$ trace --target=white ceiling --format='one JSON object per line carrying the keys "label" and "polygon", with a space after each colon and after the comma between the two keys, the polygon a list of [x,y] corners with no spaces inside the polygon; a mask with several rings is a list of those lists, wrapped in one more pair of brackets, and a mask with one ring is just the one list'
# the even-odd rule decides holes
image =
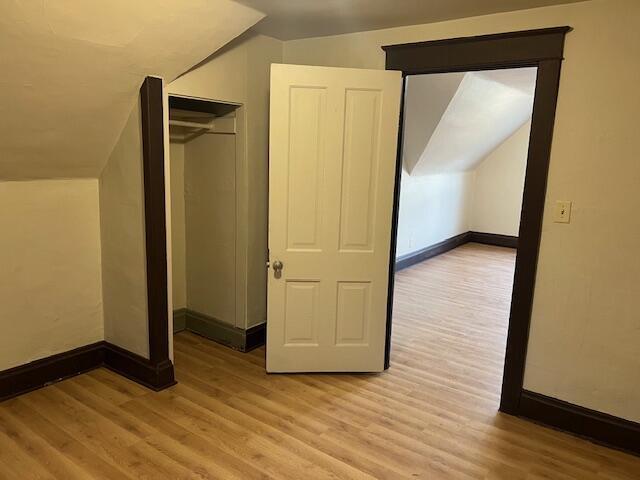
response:
{"label": "white ceiling", "polygon": [[253,28],[259,32],[283,40],[322,36],[441,21],[559,4],[574,3],[586,0],[236,0],[244,4],[266,13],[267,17]]}
{"label": "white ceiling", "polygon": [[170,81],[250,27],[263,17],[262,13],[228,0],[2,0],[0,6],[0,180],[39,178],[92,177],[98,176],[136,100],[139,87],[146,75],[160,76]]}
{"label": "white ceiling", "polygon": [[491,152],[531,118],[536,78],[536,67],[464,73],[462,79],[458,73],[409,76],[407,80],[403,146],[403,166],[408,173],[415,176],[465,171],[472,170]]}

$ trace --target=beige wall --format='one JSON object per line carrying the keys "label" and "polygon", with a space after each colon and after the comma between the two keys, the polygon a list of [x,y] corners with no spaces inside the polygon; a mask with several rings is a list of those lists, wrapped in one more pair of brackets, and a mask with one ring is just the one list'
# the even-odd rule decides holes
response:
{"label": "beige wall", "polygon": [[235,283],[236,269],[235,241],[236,237],[235,208],[236,197],[235,178],[235,135],[203,135],[185,144],[184,167],[185,191],[186,257],[186,275],[187,305],[189,309],[215,318],[224,323],[236,326],[235,298],[232,287]]}
{"label": "beige wall", "polygon": [[401,184],[396,256],[401,257],[418,251],[462,233],[473,231],[518,236],[529,139],[530,122],[526,123],[480,162],[474,170],[430,175],[409,174],[403,170]]}
{"label": "beige wall", "polygon": [[186,308],[187,304],[186,281],[186,257],[185,220],[184,161],[184,144],[176,143],[170,143],[170,174],[171,196],[171,248],[173,305],[174,309]]}
{"label": "beige wall", "polygon": [[266,306],[267,272],[266,268],[268,245],[268,183],[269,122],[270,64],[282,62],[282,42],[269,37],[259,36],[248,42],[247,58],[248,62],[247,105],[248,112],[247,125],[248,190],[249,196],[247,216],[249,220],[247,236],[248,240],[247,277],[247,328],[266,322]]}
{"label": "beige wall", "polygon": [[105,339],[114,344],[148,358],[149,354],[144,209],[140,112],[140,102],[136,101],[128,120],[114,148],[100,177],[100,216],[102,251],[102,273]]}
{"label": "beige wall", "polygon": [[517,236],[519,229],[523,190],[526,170],[530,128],[531,123],[527,122],[486,157],[474,171],[473,197],[471,215],[471,231]]}
{"label": "beige wall", "polygon": [[264,322],[266,318],[266,277],[267,225],[268,147],[268,113],[269,65],[282,61],[282,41],[261,35],[247,34],[236,40],[199,66],[168,85],[168,93],[199,97],[242,104],[238,111],[236,145],[236,288],[226,287],[227,294],[236,297],[236,325],[241,328],[247,328]]}
{"label": "beige wall", "polygon": [[[599,0],[588,2],[470,18],[427,25],[413,26],[338,36],[285,42],[284,61],[294,63],[374,68],[384,68],[382,45],[564,25],[575,28],[567,37],[551,160],[525,379],[525,388],[581,405],[633,420],[640,421],[640,326],[636,299],[640,286],[640,257],[636,254],[640,236],[640,197],[637,193],[640,177],[637,107],[640,103],[640,68],[636,59],[640,57],[640,30],[636,22],[640,15],[640,3],[635,0]],[[550,213],[556,200],[572,200],[574,204],[571,225],[553,223]]]}
{"label": "beige wall", "polygon": [[412,176],[403,171],[401,183],[396,256],[400,257],[413,253],[470,230],[474,177],[474,172],[460,172],[432,175]]}
{"label": "beige wall", "polygon": [[0,182],[0,300],[0,371],[104,339],[102,304],[98,181],[94,179],[73,180],[50,180],[15,182]]}

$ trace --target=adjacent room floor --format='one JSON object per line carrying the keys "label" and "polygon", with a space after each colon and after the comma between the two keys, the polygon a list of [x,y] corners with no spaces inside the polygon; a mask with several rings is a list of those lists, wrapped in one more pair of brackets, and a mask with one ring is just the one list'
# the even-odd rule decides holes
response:
{"label": "adjacent room floor", "polygon": [[156,394],[104,369],[97,370],[0,404],[0,479],[45,478],[103,478],[114,479],[137,478],[303,479],[318,478],[351,479],[371,478],[476,479],[638,479],[640,459],[497,412],[511,284],[515,255],[513,250],[470,244],[398,273],[391,370],[381,375],[265,375],[263,348],[245,355],[188,333],[176,335],[175,350],[178,386]]}

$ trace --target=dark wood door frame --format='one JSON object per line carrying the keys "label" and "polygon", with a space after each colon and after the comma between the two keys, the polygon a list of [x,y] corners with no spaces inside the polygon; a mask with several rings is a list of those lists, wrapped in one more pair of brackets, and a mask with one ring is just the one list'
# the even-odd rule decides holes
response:
{"label": "dark wood door frame", "polygon": [[[548,171],[565,36],[572,28],[564,26],[553,28],[387,46],[382,47],[386,54],[386,69],[403,71],[403,80],[407,75],[530,67],[538,67],[533,109],[516,262],[503,379],[500,410],[507,413],[518,414],[523,391],[523,382],[536,272],[541,232]],[[389,265],[389,293],[387,317],[387,333],[385,367],[389,367],[390,356],[397,227],[399,210],[400,178],[402,170],[402,144],[404,96],[403,90],[398,146]]]}
{"label": "dark wood door frame", "polygon": [[147,76],[140,90],[143,167],[146,256],[148,311],[149,365],[154,373],[153,386],[157,389],[165,388],[175,383],[174,378],[174,368],[169,356],[168,280],[165,193],[164,114],[163,83],[161,78]]}

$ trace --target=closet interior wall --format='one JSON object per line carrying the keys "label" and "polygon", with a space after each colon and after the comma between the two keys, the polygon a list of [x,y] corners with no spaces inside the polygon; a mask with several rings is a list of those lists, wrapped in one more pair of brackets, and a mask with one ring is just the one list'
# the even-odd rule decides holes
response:
{"label": "closet interior wall", "polygon": [[236,292],[238,263],[237,248],[237,188],[236,173],[238,140],[236,132],[237,110],[240,106],[212,102],[206,107],[218,112],[187,111],[174,105],[181,100],[170,97],[174,106],[170,110],[170,152],[172,216],[174,332],[186,329],[244,351],[245,328],[236,308]]}

